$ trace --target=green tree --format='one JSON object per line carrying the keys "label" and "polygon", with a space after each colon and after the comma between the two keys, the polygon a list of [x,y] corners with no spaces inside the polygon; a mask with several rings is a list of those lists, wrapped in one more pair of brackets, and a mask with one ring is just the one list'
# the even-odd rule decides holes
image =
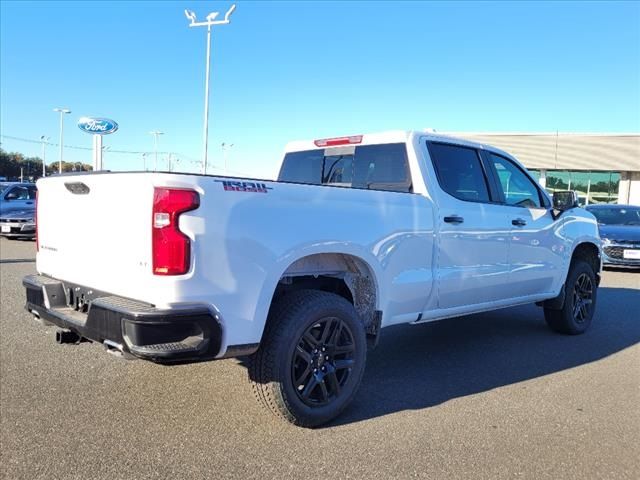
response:
{"label": "green tree", "polygon": [[[0,148],[0,177],[5,177],[9,180],[19,180],[22,172],[24,180],[36,180],[42,176],[42,160],[38,157],[26,157],[22,154],[18,152],[8,152]],[[92,171],[92,166],[79,162],[62,162],[62,172],[81,171]],[[46,171],[47,175],[58,173],[58,162],[53,162],[46,166]]]}

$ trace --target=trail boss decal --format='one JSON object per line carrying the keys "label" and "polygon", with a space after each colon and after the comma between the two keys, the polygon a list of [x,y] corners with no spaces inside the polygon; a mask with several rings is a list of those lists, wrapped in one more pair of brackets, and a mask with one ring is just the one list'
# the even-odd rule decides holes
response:
{"label": "trail boss decal", "polygon": [[251,182],[247,182],[223,180],[216,180],[216,182],[222,183],[225,191],[247,192],[262,193],[268,193],[268,190],[272,190],[272,187],[268,187],[263,183]]}

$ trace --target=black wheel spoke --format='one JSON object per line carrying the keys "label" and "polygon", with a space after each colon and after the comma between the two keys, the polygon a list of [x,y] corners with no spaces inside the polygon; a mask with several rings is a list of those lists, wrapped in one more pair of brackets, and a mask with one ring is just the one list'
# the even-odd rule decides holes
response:
{"label": "black wheel spoke", "polygon": [[337,396],[338,395],[340,394],[340,389],[341,389],[336,373],[335,369],[332,369],[325,377],[329,384],[333,394]]}
{"label": "black wheel spoke", "polygon": [[308,331],[303,335],[303,339],[312,347],[316,347],[319,343],[319,341],[315,338],[311,332],[312,331]]}
{"label": "black wheel spoke", "polygon": [[329,400],[329,394],[324,378],[323,379],[319,381],[320,391],[321,391],[322,399],[325,403]]}
{"label": "black wheel spoke", "polygon": [[295,380],[296,387],[297,389],[300,385],[304,385],[305,381],[309,375],[312,371],[312,367],[311,364],[307,364],[307,365],[304,370]]}
{"label": "black wheel spoke", "polygon": [[347,345],[337,346],[332,348],[331,351],[333,355],[339,355],[348,354],[352,353],[355,349],[355,347],[352,343]]}
{"label": "black wheel spoke", "polygon": [[316,387],[318,386],[319,382],[316,375],[311,375],[309,382],[306,384],[301,394],[302,397],[308,398]]}
{"label": "black wheel spoke", "polygon": [[303,359],[306,363],[311,364],[312,360],[312,357],[310,353],[306,351],[299,345],[296,348],[296,355]]}
{"label": "black wheel spoke", "polygon": [[585,303],[582,303],[581,306],[580,310],[581,312],[581,319],[584,320],[587,318],[588,314],[587,307]]}
{"label": "black wheel spoke", "polygon": [[339,321],[338,321],[336,326],[333,331],[328,341],[328,342],[331,346],[335,346],[338,344],[343,327],[343,322]]}
{"label": "black wheel spoke", "polygon": [[330,335],[332,328],[336,320],[335,318],[330,318],[325,322],[321,337],[319,341],[320,344],[324,344],[328,342],[327,341]]}
{"label": "black wheel spoke", "polygon": [[352,359],[346,359],[342,360],[335,360],[334,365],[336,370],[340,370],[350,368],[352,368],[355,363],[356,362]]}

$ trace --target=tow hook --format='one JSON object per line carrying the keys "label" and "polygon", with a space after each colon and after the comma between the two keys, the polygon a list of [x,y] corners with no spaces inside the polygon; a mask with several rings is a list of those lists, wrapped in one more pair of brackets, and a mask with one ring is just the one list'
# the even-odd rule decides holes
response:
{"label": "tow hook", "polygon": [[83,338],[75,332],[68,330],[56,330],[56,342],[59,344],[78,344],[82,342]]}

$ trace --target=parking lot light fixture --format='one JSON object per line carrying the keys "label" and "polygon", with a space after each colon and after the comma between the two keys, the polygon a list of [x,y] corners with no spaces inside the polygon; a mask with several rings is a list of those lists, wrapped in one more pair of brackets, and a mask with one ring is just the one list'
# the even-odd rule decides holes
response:
{"label": "parking lot light fixture", "polygon": [[60,116],[60,129],[59,152],[59,173],[62,173],[63,149],[64,121],[64,114],[70,114],[71,110],[64,108],[54,108],[52,111],[59,112]]}
{"label": "parking lot light fixture", "polygon": [[206,65],[205,82],[204,120],[203,131],[203,145],[202,174],[206,174],[207,169],[208,151],[208,130],[209,108],[209,94],[210,72],[211,42],[211,27],[215,25],[222,25],[230,23],[230,17],[237,5],[233,4],[226,13],[223,20],[215,20],[219,14],[218,12],[212,12],[208,14],[205,22],[197,22],[195,12],[188,10],[184,11],[185,15],[190,22],[189,27],[207,26],[207,32]]}

